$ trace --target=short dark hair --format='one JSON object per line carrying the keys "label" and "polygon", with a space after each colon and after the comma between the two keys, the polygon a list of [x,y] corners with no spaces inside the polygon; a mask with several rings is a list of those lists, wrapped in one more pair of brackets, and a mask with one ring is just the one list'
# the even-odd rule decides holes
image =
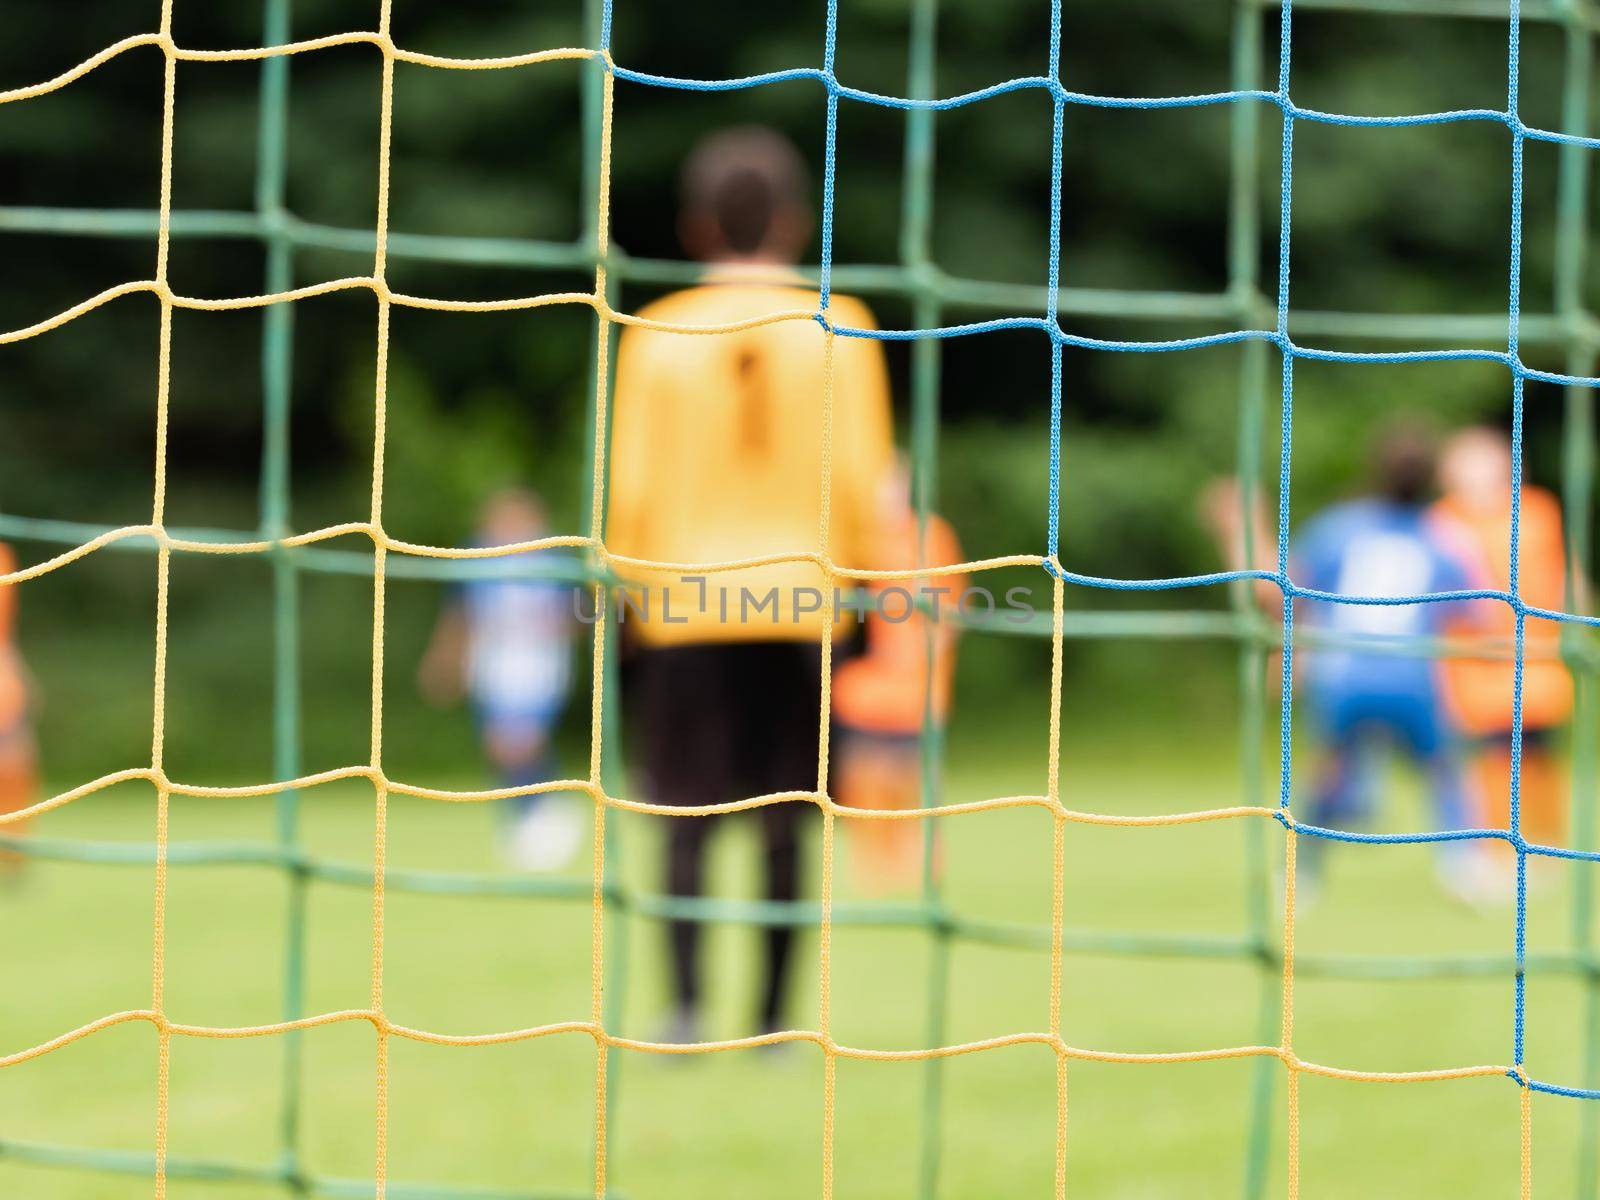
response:
{"label": "short dark hair", "polygon": [[790,141],[769,127],[749,126],[723,130],[703,138],[692,151],[683,170],[683,201],[686,207],[709,213],[717,224],[725,242],[735,253],[748,254],[759,249],[768,236],[775,216],[786,207],[804,205],[807,182],[804,161]]}
{"label": "short dark hair", "polygon": [[1400,504],[1416,505],[1426,498],[1433,481],[1435,470],[1435,451],[1434,438],[1426,428],[1413,422],[1389,427],[1380,436],[1374,457],[1375,485],[1381,496]]}

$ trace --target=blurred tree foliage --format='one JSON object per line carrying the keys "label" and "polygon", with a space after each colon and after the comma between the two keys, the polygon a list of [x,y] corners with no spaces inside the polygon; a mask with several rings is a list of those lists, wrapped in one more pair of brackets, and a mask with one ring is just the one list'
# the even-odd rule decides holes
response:
{"label": "blurred tree foliage", "polygon": [[[551,310],[495,316],[396,312],[392,350],[386,519],[399,537],[459,543],[483,494],[504,480],[531,479],[549,495],[558,525],[573,529],[583,511],[584,407],[593,322],[585,310]],[[1505,313],[1510,151],[1503,126],[1481,123],[1401,129],[1297,127],[1292,268],[1294,307],[1315,310]],[[1193,498],[1206,478],[1234,469],[1242,347],[1157,355],[1068,351],[1064,369],[1063,559],[1084,572],[1141,577],[1210,569],[1216,559],[1193,519]],[[575,240],[583,227],[581,64],[555,63],[515,70],[455,73],[400,64],[395,78],[391,228],[409,233]],[[9,512],[109,522],[140,521],[148,508],[156,331],[154,301],[134,296],[0,354],[0,507]],[[1069,287],[1220,293],[1225,286],[1231,113],[1224,105],[1150,112],[1071,106],[1066,117],[1062,272]],[[1007,333],[943,343],[940,500],[974,554],[1044,548],[1050,357],[1041,337]],[[0,203],[152,210],[159,186],[161,58],[151,47],[126,54],[59,92],[0,111]],[[1051,109],[1044,93],[1025,90],[938,116],[933,256],[949,275],[1040,285],[1046,276]],[[1296,14],[1293,93],[1304,106],[1381,114],[1505,105],[1503,22],[1313,11]],[[261,450],[260,314],[180,314],[175,325],[170,520],[208,526],[254,526]],[[370,466],[374,303],[368,295],[346,294],[297,304],[293,396],[293,523],[301,528],[364,516]],[[632,254],[675,258],[676,167],[698,135],[727,123],[765,121],[791,133],[820,177],[825,94],[800,81],[711,96],[617,84],[613,165],[613,236]],[[1299,515],[1359,485],[1364,445],[1396,411],[1429,412],[1442,424],[1509,413],[1510,378],[1493,364],[1346,367],[1302,362],[1296,368],[1294,507]],[[1066,7],[1061,77],[1076,91],[1130,96],[1208,92],[1230,87],[1234,6],[1221,0],[1128,0]],[[380,63],[372,47],[352,45],[292,60],[287,207],[302,221],[369,230],[375,205]],[[637,69],[710,79],[821,63],[823,4],[616,1],[615,57]],[[259,64],[179,65],[173,202],[178,209],[249,210],[254,204]],[[905,114],[846,101],[840,109],[835,262],[894,262],[900,250]],[[111,284],[152,273],[153,237],[90,239],[6,232],[0,325],[37,321]],[[586,41],[580,1],[395,0],[394,35],[405,46],[440,54],[497,55]],[[948,95],[1046,69],[1046,0],[945,0],[940,13],[938,91]],[[48,0],[12,0],[0,56],[0,88],[44,78],[157,21],[156,0],[75,0],[70,21]],[[838,72],[850,84],[891,94],[906,91],[907,0],[840,0]],[[496,297],[589,286],[571,273],[394,259],[389,274],[396,289],[439,296]],[[177,240],[171,281],[182,292],[219,297],[261,290],[264,252],[250,240]],[[1528,144],[1524,307],[1546,310],[1552,289],[1556,149]],[[1532,124],[1557,125],[1563,51],[1557,31],[1529,24],[1523,37],[1522,114]],[[261,41],[258,4],[177,2],[174,34],[183,45],[218,48]],[[1277,262],[1278,115],[1263,104],[1258,124],[1259,263],[1269,283]],[[1529,449],[1534,476],[1555,480],[1562,400],[1557,388],[1528,386]],[[376,25],[375,0],[295,0],[296,38]],[[1069,328],[1113,339],[1183,336],[1229,325],[1068,317]],[[294,258],[297,283],[367,272],[367,254],[306,248]],[[1279,371],[1271,354],[1262,373],[1263,461],[1275,476]],[[1260,79],[1276,79],[1276,14],[1262,13]],[[29,619],[41,640],[74,616],[71,603]],[[873,297],[883,324],[912,323],[903,300]],[[903,428],[908,354],[890,347]],[[660,289],[629,285],[623,303],[634,308]],[[1528,347],[1537,365],[1561,369],[1559,352]],[[1214,592],[1153,602],[1221,605]],[[1104,606],[1119,596],[1074,594],[1072,604]],[[1083,654],[1073,668],[1094,673],[1099,655]],[[207,598],[246,583],[210,582]]]}

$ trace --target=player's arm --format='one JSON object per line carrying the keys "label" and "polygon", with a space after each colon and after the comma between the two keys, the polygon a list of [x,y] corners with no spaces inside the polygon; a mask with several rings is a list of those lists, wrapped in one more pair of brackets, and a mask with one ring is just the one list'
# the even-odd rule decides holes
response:
{"label": "player's arm", "polygon": [[604,531],[605,543],[620,553],[638,554],[643,544],[641,538],[646,505],[650,491],[651,431],[653,405],[650,355],[651,339],[673,335],[627,329],[619,340],[613,395],[606,520]]}
{"label": "player's arm", "polygon": [[[930,514],[925,535],[928,566],[951,566],[964,561],[964,551],[955,530],[948,522],[934,514]],[[934,578],[933,584],[943,590],[936,597],[939,607],[939,624],[948,630],[948,636],[954,638],[961,631],[960,614],[960,601],[971,580],[966,572],[949,572]]]}
{"label": "player's arm", "polygon": [[[1211,481],[1202,494],[1200,514],[1220,549],[1228,571],[1252,570],[1272,572],[1276,570],[1275,552],[1276,540],[1269,528],[1261,495],[1257,491],[1246,513],[1239,481],[1235,476]],[[1268,615],[1279,616],[1282,612],[1282,593],[1274,581],[1259,579],[1254,581],[1252,591],[1256,604]]]}
{"label": "player's arm", "polygon": [[559,607],[550,613],[545,629],[548,636],[560,639],[572,639],[579,630],[579,613],[588,611],[592,588],[584,573],[582,562],[574,555],[561,551],[549,560],[557,565],[553,578],[549,581],[553,594],[559,598]]}
{"label": "player's arm", "polygon": [[419,691],[431,703],[442,707],[459,701],[465,693],[468,628],[465,610],[460,600],[452,598],[440,614],[419,665],[417,679]]}
{"label": "player's arm", "polygon": [[[648,545],[645,526],[653,481],[650,476],[652,426],[659,397],[655,393],[649,339],[674,336],[627,328],[620,337],[611,407],[612,414],[604,541],[609,550],[634,556],[647,556]],[[637,636],[630,621],[622,621],[617,628],[623,655],[630,654]],[[608,595],[599,602],[605,605],[614,602]]]}
{"label": "player's arm", "polygon": [[[1439,560],[1434,590],[1443,592],[1490,590],[1497,586],[1487,564],[1483,562],[1481,549],[1468,532],[1448,515],[1435,511],[1428,514],[1427,529],[1434,542]],[[1497,628],[1502,602],[1489,598],[1467,601],[1447,601],[1446,613],[1451,624],[1461,627],[1461,631],[1470,633],[1476,628],[1491,631]]]}
{"label": "player's arm", "polygon": [[[14,631],[17,601],[15,584],[0,586],[0,636],[8,640],[14,638]],[[8,543],[0,542],[0,574],[10,574],[17,569],[15,553]]]}
{"label": "player's arm", "polygon": [[1536,492],[1538,517],[1534,524],[1535,541],[1534,552],[1545,567],[1545,585],[1548,589],[1548,607],[1567,608],[1567,593],[1570,573],[1572,611],[1580,613],[1589,611],[1592,582],[1583,573],[1569,570],[1579,562],[1575,548],[1571,543],[1559,500],[1550,492]]}
{"label": "player's arm", "polygon": [[[874,537],[880,488],[894,465],[892,410],[887,363],[881,343],[876,339],[835,336],[834,409],[833,413],[835,456],[833,503],[840,507],[841,545],[830,547],[835,561],[852,566],[876,566],[877,548]],[[876,328],[870,311],[858,302],[842,298],[838,303],[838,323],[865,329]]]}

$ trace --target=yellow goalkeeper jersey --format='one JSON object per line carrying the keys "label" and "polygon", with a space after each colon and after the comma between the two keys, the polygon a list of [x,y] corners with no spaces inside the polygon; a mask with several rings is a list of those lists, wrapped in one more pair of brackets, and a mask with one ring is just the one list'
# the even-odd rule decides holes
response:
{"label": "yellow goalkeeper jersey", "polygon": [[[819,550],[825,331],[813,320],[787,320],[732,333],[688,335],[627,326],[620,337],[615,379],[606,544],[613,553],[660,562],[701,564]],[[832,587],[815,564],[795,562],[709,573],[618,569],[636,585],[633,601],[623,607],[623,623],[642,644],[654,646],[711,642],[821,639]],[[834,337],[830,557],[840,565],[869,566],[877,495],[892,465],[891,413],[884,352],[876,339]],[[735,276],[668,295],[640,312],[641,317],[675,324],[720,325],[781,311],[815,310],[819,294],[804,287],[742,282]],[[829,314],[835,325],[873,328],[872,315],[859,300],[835,296]]]}

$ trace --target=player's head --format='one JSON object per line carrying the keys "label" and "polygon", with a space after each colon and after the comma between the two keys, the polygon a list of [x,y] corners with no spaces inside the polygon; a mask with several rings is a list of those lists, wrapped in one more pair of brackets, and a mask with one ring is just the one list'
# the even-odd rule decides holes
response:
{"label": "player's head", "polygon": [[1471,509],[1497,511],[1504,508],[1510,493],[1512,474],[1512,452],[1509,438],[1500,430],[1489,426],[1474,426],[1459,430],[1445,441],[1439,457],[1438,479],[1441,489],[1452,501]]}
{"label": "player's head", "polygon": [[706,136],[693,149],[683,169],[679,235],[688,253],[700,261],[788,264],[798,261],[810,240],[814,219],[808,200],[805,163],[791,142],[774,130],[756,125],[726,129]]}
{"label": "player's head", "polygon": [[534,540],[545,535],[548,529],[546,509],[540,496],[529,488],[509,485],[492,492],[485,501],[479,519],[479,539],[488,545],[504,545]]}
{"label": "player's head", "polygon": [[1384,498],[1401,505],[1418,505],[1426,498],[1434,478],[1435,450],[1433,439],[1425,428],[1413,423],[1401,423],[1390,427],[1379,437],[1373,460],[1375,490]]}

